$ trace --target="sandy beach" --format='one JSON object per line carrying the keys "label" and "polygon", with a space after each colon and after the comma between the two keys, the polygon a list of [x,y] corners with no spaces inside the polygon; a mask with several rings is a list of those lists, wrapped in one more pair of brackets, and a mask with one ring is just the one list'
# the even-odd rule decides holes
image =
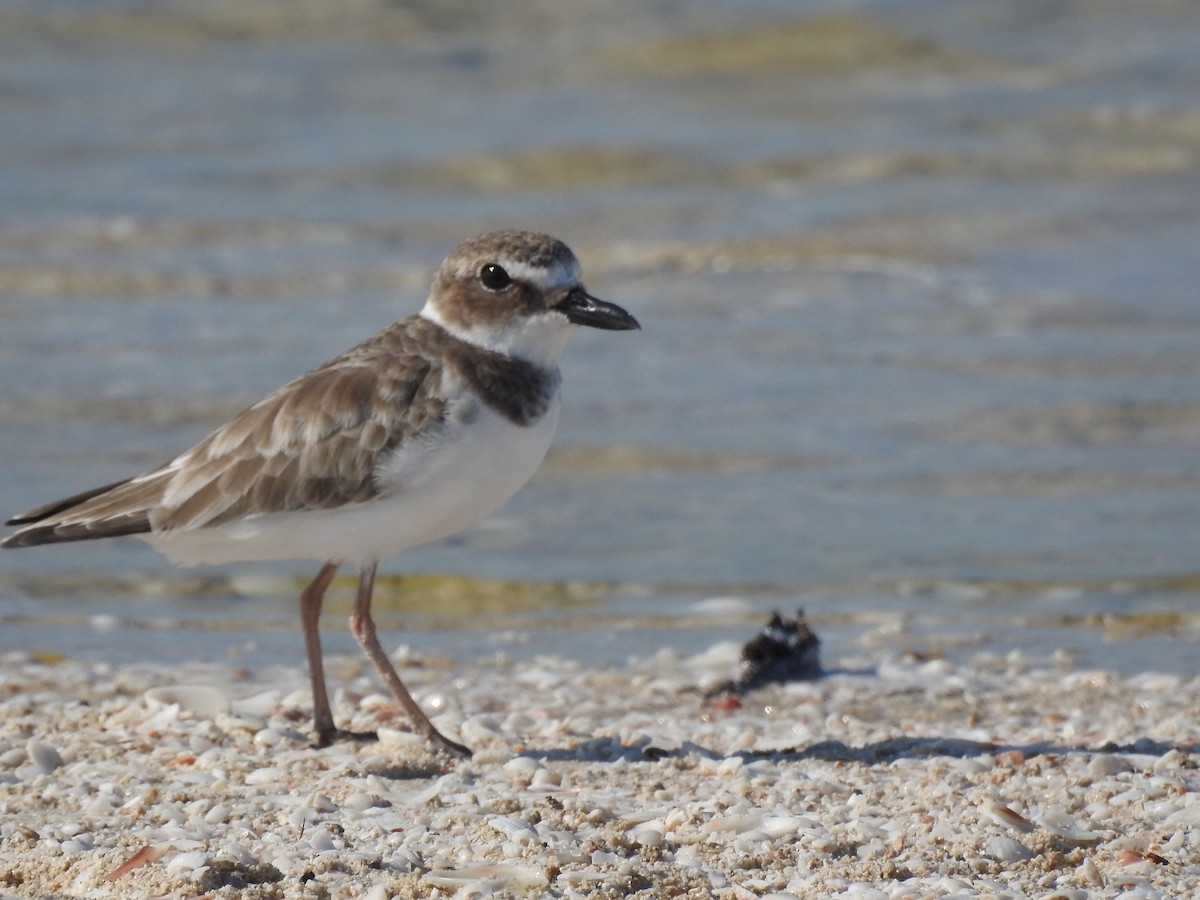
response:
{"label": "sandy beach", "polygon": [[8,654],[0,668],[0,895],[17,897],[791,897],[1187,897],[1200,881],[1200,679],[1074,670],[1063,660],[981,654],[962,664],[883,655],[827,661],[825,678],[760,688],[738,699],[704,694],[735,672],[738,646],[730,641],[686,660],[669,651],[625,663],[588,668],[554,655],[518,662],[499,656],[464,665],[433,657],[403,657],[409,682],[438,725],[476,748],[469,762],[438,757],[406,730],[367,672],[350,656],[334,659],[335,712],[350,729],[379,731],[379,741],[310,748],[306,675],[299,668],[199,666],[121,668]]}

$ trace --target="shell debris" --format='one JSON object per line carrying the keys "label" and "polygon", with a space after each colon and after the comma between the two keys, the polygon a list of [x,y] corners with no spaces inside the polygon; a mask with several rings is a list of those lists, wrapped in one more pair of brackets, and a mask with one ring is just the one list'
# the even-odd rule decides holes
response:
{"label": "shell debris", "polygon": [[[0,665],[0,841],[0,891],[28,896],[263,896],[658,897],[942,896],[1185,897],[1200,877],[1200,679],[1065,671],[1060,658],[1022,656],[1020,667],[982,655],[961,664],[879,654],[873,659],[833,660],[820,680],[760,684],[746,703],[715,707],[702,690],[728,676],[731,654],[720,646],[686,660],[671,652],[590,669],[563,657],[474,659],[458,666],[452,686],[438,665],[408,670],[415,691],[439,694],[477,744],[474,759],[453,763],[433,753],[396,718],[379,730],[380,740],[312,749],[290,701],[308,680],[301,669],[273,668],[259,673],[213,665],[120,668],[6,653]],[[342,690],[335,710],[343,721],[376,727],[384,709],[363,706],[359,691]]]}

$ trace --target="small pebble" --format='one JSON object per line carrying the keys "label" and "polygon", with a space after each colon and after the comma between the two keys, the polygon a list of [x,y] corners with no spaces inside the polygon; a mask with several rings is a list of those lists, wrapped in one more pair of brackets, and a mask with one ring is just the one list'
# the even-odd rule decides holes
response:
{"label": "small pebble", "polygon": [[355,792],[347,796],[342,804],[343,808],[354,811],[361,812],[381,804],[379,798],[362,792]]}
{"label": "small pebble", "polygon": [[63,765],[63,760],[59,752],[54,746],[35,739],[30,739],[26,745],[26,751],[30,760],[38,771],[44,775],[49,775]]}
{"label": "small pebble", "polygon": [[225,693],[217,688],[206,685],[175,685],[153,688],[145,692],[144,698],[152,708],[162,708],[174,705],[183,711],[199,717],[212,718],[229,711],[230,703]]}
{"label": "small pebble", "polygon": [[167,870],[175,872],[196,870],[208,864],[208,855],[203,851],[197,850],[195,851],[178,853],[167,862]]}
{"label": "small pebble", "polygon": [[255,770],[247,774],[244,781],[248,785],[266,785],[278,782],[287,776],[283,769],[276,767],[264,767]]}
{"label": "small pebble", "polygon": [[318,827],[312,831],[308,837],[308,843],[312,850],[318,853],[337,849],[337,847],[332,836],[326,828],[322,827]]}
{"label": "small pebble", "polygon": [[229,820],[230,812],[230,807],[224,804],[216,804],[205,815],[204,820],[206,824],[221,824]]}
{"label": "small pebble", "polygon": [[1013,838],[1005,836],[993,836],[986,841],[984,847],[985,853],[999,862],[1012,863],[1034,858],[1036,854],[1025,844]]}

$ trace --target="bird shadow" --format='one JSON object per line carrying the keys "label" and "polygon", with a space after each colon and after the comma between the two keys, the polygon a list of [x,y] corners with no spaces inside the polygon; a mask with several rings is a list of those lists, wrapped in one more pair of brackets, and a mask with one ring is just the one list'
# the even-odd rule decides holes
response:
{"label": "bird shadow", "polygon": [[746,761],[767,760],[778,762],[799,762],[808,760],[865,764],[869,765],[916,759],[980,757],[1008,752],[1020,752],[1025,758],[1076,754],[1097,755],[1120,755],[1129,754],[1161,756],[1173,750],[1189,754],[1200,754],[1200,743],[1178,744],[1143,738],[1124,744],[1109,742],[1099,746],[1069,745],[1048,741],[1020,744],[1010,744],[974,741],[957,737],[890,737],[856,746],[833,740],[785,748],[723,752],[689,741],[674,747],[661,747],[648,737],[625,743],[606,738],[587,741],[570,748],[527,748],[516,755],[537,759],[544,762],[654,762],[671,759],[702,758],[717,761],[736,757]]}
{"label": "bird shadow", "polygon": [[[624,742],[608,737],[585,741],[568,748],[526,748],[518,754],[543,761],[624,762],[650,762],[697,757],[716,761],[736,757],[745,760],[769,760],[779,762],[821,761],[866,764],[882,764],[901,760],[978,757],[1016,751],[1026,758],[1059,756],[1072,754],[1115,755],[1131,754],[1161,756],[1173,750],[1189,754],[1200,754],[1200,743],[1172,743],[1142,737],[1125,744],[1110,742],[1094,746],[1065,744],[1050,740],[1022,744],[980,741],[948,736],[897,736],[855,746],[834,739],[790,747],[722,752],[691,741],[662,745],[647,735],[636,740]],[[821,669],[807,680],[816,680],[835,675],[870,678],[879,676],[873,667]]]}

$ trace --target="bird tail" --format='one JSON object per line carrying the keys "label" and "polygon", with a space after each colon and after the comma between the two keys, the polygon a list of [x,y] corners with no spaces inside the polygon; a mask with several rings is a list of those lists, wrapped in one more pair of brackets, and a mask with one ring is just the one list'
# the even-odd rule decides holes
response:
{"label": "bird tail", "polygon": [[11,526],[24,526],[0,542],[0,547],[11,548],[148,533],[151,529],[148,510],[144,508],[132,508],[119,497],[126,492],[120,490],[131,482],[127,479],[90,490],[34,508],[11,518],[5,524]]}

